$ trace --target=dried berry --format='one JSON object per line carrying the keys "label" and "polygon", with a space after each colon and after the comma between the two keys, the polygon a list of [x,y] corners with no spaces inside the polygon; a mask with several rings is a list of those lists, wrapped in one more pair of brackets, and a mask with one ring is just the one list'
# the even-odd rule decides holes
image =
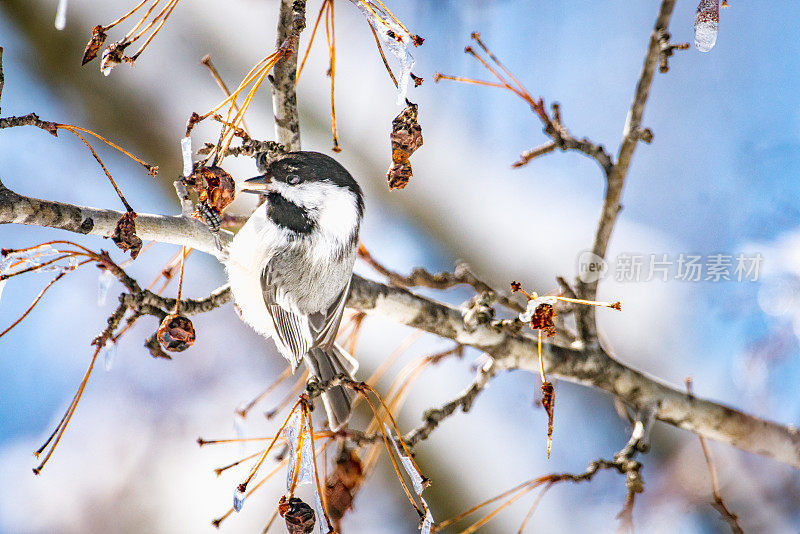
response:
{"label": "dried berry", "polygon": [[313,532],[315,521],[315,512],[311,507],[299,498],[293,497],[287,500],[286,496],[282,496],[279,502],[278,510],[282,517],[284,517],[289,534],[305,534]]}
{"label": "dried berry", "polygon": [[552,304],[546,303],[541,303],[536,307],[531,320],[531,328],[541,330],[548,337],[555,335],[554,318],[557,314]]}
{"label": "dried berry", "polygon": [[85,49],[81,64],[84,65],[96,57],[100,49],[108,36],[103,31],[103,27],[99,25],[92,28],[92,36]]}
{"label": "dried berry", "polygon": [[217,166],[202,167],[194,171],[189,179],[188,184],[193,185],[198,194],[201,202],[206,201],[210,206],[216,208],[219,212],[224,209],[233,201],[235,192],[235,183],[231,175],[221,168]]}
{"label": "dried berry", "polygon": [[401,189],[405,187],[413,174],[409,158],[423,144],[422,131],[421,127],[418,123],[418,105],[406,100],[407,106],[392,122],[392,130],[390,137],[392,148],[392,157],[393,163],[387,172],[387,177],[390,189]]}
{"label": "dried berry", "polygon": [[187,317],[170,313],[162,322],[157,332],[157,337],[160,344],[164,349],[173,352],[181,352],[193,345],[196,339],[195,331],[191,322]]}
{"label": "dried berry", "polygon": [[130,251],[131,258],[134,259],[138,256],[143,244],[142,240],[136,235],[135,219],[137,215],[135,212],[129,211],[124,214],[118,221],[111,238],[118,247],[124,251]]}

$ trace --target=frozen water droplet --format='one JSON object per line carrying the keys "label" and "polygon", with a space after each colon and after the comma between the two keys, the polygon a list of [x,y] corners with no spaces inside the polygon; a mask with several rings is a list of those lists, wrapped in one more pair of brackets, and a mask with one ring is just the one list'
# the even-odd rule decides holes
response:
{"label": "frozen water droplet", "polygon": [[240,512],[243,507],[246,496],[245,492],[237,488],[234,494],[233,505],[235,512]]}
{"label": "frozen water droplet", "polygon": [[401,71],[398,81],[398,90],[397,105],[404,105],[411,72],[415,61],[409,50],[414,38],[404,29],[389,17],[384,17],[376,10],[371,10],[362,2],[358,0],[351,0],[362,13],[370,24],[375,30],[381,41],[390,51],[400,63]]}
{"label": "frozen water droplet", "polygon": [[701,0],[698,6],[694,25],[696,49],[702,52],[709,52],[714,46],[718,35],[719,15],[719,0]]}
{"label": "frozen water droplet", "polygon": [[103,270],[100,274],[98,278],[97,306],[104,306],[107,300],[108,293],[111,285],[114,279],[114,275],[107,270]]}
{"label": "frozen water droplet", "polygon": [[192,155],[192,144],[191,137],[188,136],[181,139],[181,146],[183,162],[183,175],[187,177],[191,175],[193,170]]}
{"label": "frozen water droplet", "polygon": [[101,350],[101,355],[103,359],[104,367],[105,371],[110,371],[113,367],[116,358],[117,350],[117,345],[113,340],[109,340]]}
{"label": "frozen water droplet", "polygon": [[57,30],[64,30],[66,23],[66,16],[67,10],[68,0],[60,0],[57,9],[54,25]]}
{"label": "frozen water droplet", "polygon": [[112,68],[113,67],[107,67],[103,69],[102,70],[102,74],[105,76],[109,76],[111,72]]}

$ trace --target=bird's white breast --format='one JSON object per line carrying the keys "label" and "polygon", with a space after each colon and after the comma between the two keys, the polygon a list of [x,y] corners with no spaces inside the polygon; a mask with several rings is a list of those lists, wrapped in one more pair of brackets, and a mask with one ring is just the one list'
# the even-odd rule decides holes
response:
{"label": "bird's white breast", "polygon": [[261,285],[261,273],[274,250],[287,240],[284,232],[266,218],[266,211],[260,207],[248,220],[235,236],[229,248],[229,256],[225,265],[233,297],[241,312],[242,319],[259,333],[268,337],[273,334],[273,325],[264,301]]}

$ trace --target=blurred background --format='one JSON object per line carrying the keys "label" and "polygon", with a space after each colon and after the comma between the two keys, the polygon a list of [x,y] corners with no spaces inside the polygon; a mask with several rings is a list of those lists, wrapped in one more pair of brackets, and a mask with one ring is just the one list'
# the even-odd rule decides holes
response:
{"label": "blurred background", "polygon": [[[721,13],[719,38],[712,52],[684,51],[672,58],[668,74],[657,74],[643,122],[656,136],[652,145],[640,145],[633,160],[609,254],[612,275],[601,283],[599,298],[623,301],[623,313],[598,312],[605,344],[620,360],[677,385],[692,375],[696,393],[780,422],[800,424],[798,397],[800,317],[800,120],[800,42],[793,38],[800,5],[735,2]],[[347,1],[336,2],[337,58],[336,96],[342,163],[359,179],[368,197],[362,239],[375,257],[397,271],[451,269],[457,259],[467,260],[480,276],[503,288],[514,278],[543,294],[556,288],[555,276],[575,277],[579,252],[591,247],[603,195],[603,176],[593,161],[574,153],[550,153],[518,170],[510,167],[521,152],[547,141],[535,116],[513,94],[495,89],[431,80],[434,72],[488,79],[481,66],[461,51],[475,30],[535,96],[561,103],[564,122],[576,137],[586,136],[615,154],[659,4],[656,0],[557,3],[528,0],[407,0],[388,4],[411,31],[425,37],[413,71],[426,81],[408,94],[419,106],[425,144],[412,158],[415,175],[405,190],[388,193],[384,173],[390,162],[389,123],[401,109],[362,15]],[[87,266],[58,283],[26,320],[0,341],[0,532],[211,532],[211,520],[226,511],[244,470],[216,477],[212,469],[239,458],[240,445],[197,448],[196,439],[234,437],[234,409],[264,389],[285,367],[285,360],[237,318],[230,305],[196,318],[197,344],[171,361],[153,360],[141,344],[157,327],[152,317],[141,320],[120,342],[112,370],[97,367],[65,437],[41,477],[32,476],[33,452],[54,428],[71,399],[91,356],[90,340],[102,330],[121,287],[112,284],[107,303],[97,306],[98,271]],[[79,61],[92,27],[115,19],[135,3],[72,0],[63,31],[54,30],[56,0],[0,1],[0,46],[4,47],[4,116],[37,112],[43,119],[86,126],[162,168],[157,180],[98,142],[97,149],[135,210],[145,213],[178,213],[172,182],[181,172],[180,140],[189,114],[213,108],[223,96],[199,60],[208,53],[230,87],[274,47],[277,0],[183,1],[133,69],[124,64],[104,78],[96,61],[82,68]],[[608,395],[564,382],[558,383],[553,455],[545,458],[546,413],[536,405],[538,376],[514,371],[497,377],[467,415],[455,414],[417,448],[419,465],[434,483],[425,493],[439,521],[530,478],[553,472],[581,472],[593,459],[612,456],[628,440],[628,424],[619,418]],[[697,436],[658,423],[650,453],[642,457],[645,492],[637,500],[633,518],[640,532],[724,532],[728,530],[712,507],[709,479]],[[57,139],[35,128],[16,128],[0,134],[0,176],[9,189],[36,197],[121,210],[118,199],[84,145],[64,131]],[[800,527],[800,478],[793,468],[711,442],[726,502],[748,532],[796,532]],[[543,499],[529,527],[561,532],[615,532],[625,493],[623,477],[601,473],[589,484],[556,486]],[[416,532],[416,518],[384,457],[344,521],[343,532]],[[763,255],[758,281],[713,281],[647,280],[649,256],[742,254]],[[331,153],[325,35],[319,35],[299,83],[303,148]],[[403,431],[417,426],[422,411],[452,398],[470,382],[476,351],[467,351],[463,360],[448,359],[422,376],[397,421]],[[356,354],[366,377],[411,331],[406,328],[369,316]],[[125,259],[112,243],[47,229],[0,225],[0,246],[11,249],[63,237]],[[228,532],[261,532],[281,492],[281,476],[221,527]],[[40,274],[11,279],[0,301],[0,329],[13,321],[50,279]],[[184,295],[202,297],[225,281],[217,260],[196,253],[187,260]],[[265,86],[246,119],[254,138],[272,139],[271,98]],[[146,285],[176,250],[156,245],[131,265],[130,272]],[[680,0],[670,26],[674,42],[691,41],[696,2]],[[482,532],[516,532],[534,494],[499,514]],[[643,256],[643,276],[637,281],[616,281],[613,259],[622,254]],[[271,435],[276,425],[260,416],[282,397],[284,389],[251,414],[244,432],[249,436]],[[447,341],[423,335],[392,371],[414,358],[451,347]],[[225,167],[238,180],[255,175],[253,160],[229,158]],[[470,295],[465,290],[429,294],[457,305]],[[217,139],[215,127],[203,125],[194,132],[195,142]],[[309,30],[320,2],[308,3]],[[231,211],[245,214],[252,206],[237,202]],[[129,26],[111,32],[110,44]]]}

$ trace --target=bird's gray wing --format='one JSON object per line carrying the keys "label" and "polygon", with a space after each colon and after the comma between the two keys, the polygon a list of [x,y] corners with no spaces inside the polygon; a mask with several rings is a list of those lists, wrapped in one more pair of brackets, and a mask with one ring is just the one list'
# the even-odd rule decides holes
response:
{"label": "bird's gray wing", "polygon": [[314,345],[322,348],[327,351],[331,348],[335,341],[339,328],[350,289],[351,279],[348,279],[347,283],[335,300],[324,313],[319,313],[311,315],[311,326],[314,333]]}
{"label": "bird's gray wing", "polygon": [[273,269],[274,263],[269,261],[262,272],[261,282],[263,297],[273,323],[276,335],[274,339],[279,350],[291,363],[294,369],[311,348],[319,347],[326,351],[330,350],[334,343],[341,321],[350,286],[350,279],[332,304],[325,310],[307,316],[288,309],[286,296],[279,293],[279,284]]}
{"label": "bird's gray wing", "polygon": [[261,278],[262,292],[265,304],[273,322],[275,333],[274,339],[279,350],[290,362],[293,370],[302,360],[305,355],[314,344],[315,337],[307,316],[290,311],[280,304],[286,299],[278,293],[276,282],[272,268],[274,263],[268,262],[263,270]]}

